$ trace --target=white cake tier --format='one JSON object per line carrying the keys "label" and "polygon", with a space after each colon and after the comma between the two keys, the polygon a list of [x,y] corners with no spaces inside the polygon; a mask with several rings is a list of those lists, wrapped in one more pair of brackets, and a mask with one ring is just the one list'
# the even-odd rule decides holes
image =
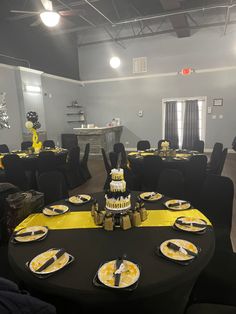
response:
{"label": "white cake tier", "polygon": [[116,210],[118,211],[123,210],[127,210],[131,208],[131,196],[129,195],[126,197],[122,197],[122,196],[116,199],[114,198],[108,198],[106,194],[105,196],[106,202],[106,208],[109,210]]}
{"label": "white cake tier", "polygon": [[126,183],[124,180],[118,181],[114,181],[113,179],[110,183],[110,191],[113,192],[125,192],[126,190]]}
{"label": "white cake tier", "polygon": [[111,176],[112,180],[119,181],[120,179],[120,181],[124,179],[124,173],[123,169],[119,168],[121,169],[115,169],[115,168],[111,170]]}

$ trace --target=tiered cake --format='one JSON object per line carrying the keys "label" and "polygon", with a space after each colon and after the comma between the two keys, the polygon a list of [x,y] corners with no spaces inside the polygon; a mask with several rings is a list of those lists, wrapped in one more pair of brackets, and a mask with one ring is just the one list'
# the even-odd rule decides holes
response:
{"label": "tiered cake", "polygon": [[123,212],[128,211],[131,207],[131,197],[130,193],[126,190],[126,183],[124,179],[124,173],[123,169],[112,169],[111,172],[111,177],[112,181],[110,183],[110,188],[107,192],[105,196],[106,204],[106,210],[114,212]]}

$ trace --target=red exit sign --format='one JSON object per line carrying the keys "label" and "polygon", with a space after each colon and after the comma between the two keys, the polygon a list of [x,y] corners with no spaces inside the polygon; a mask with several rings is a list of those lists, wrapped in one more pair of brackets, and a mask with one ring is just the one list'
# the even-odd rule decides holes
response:
{"label": "red exit sign", "polygon": [[195,71],[191,68],[183,68],[180,73],[183,75],[189,75]]}

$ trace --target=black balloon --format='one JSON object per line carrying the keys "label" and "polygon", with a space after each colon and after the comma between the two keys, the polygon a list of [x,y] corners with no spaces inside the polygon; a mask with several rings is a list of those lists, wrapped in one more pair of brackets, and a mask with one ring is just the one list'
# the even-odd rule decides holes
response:
{"label": "black balloon", "polygon": [[38,116],[36,112],[31,111],[29,112],[28,112],[26,116],[27,120],[33,122],[31,123],[36,123],[38,120]]}
{"label": "black balloon", "polygon": [[33,126],[34,129],[39,129],[41,126],[40,121],[39,123],[38,121],[34,123]]}

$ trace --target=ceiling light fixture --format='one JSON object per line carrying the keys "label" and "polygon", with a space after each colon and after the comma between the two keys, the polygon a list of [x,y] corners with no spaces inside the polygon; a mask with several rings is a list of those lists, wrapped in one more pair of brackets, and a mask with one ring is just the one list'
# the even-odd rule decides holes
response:
{"label": "ceiling light fixture", "polygon": [[112,57],[110,60],[110,66],[115,69],[117,69],[120,65],[121,63],[120,58],[116,57]]}
{"label": "ceiling light fixture", "polygon": [[40,17],[43,23],[48,27],[54,27],[59,23],[60,17],[59,13],[58,13],[54,11],[45,11],[41,13],[40,12]]}

